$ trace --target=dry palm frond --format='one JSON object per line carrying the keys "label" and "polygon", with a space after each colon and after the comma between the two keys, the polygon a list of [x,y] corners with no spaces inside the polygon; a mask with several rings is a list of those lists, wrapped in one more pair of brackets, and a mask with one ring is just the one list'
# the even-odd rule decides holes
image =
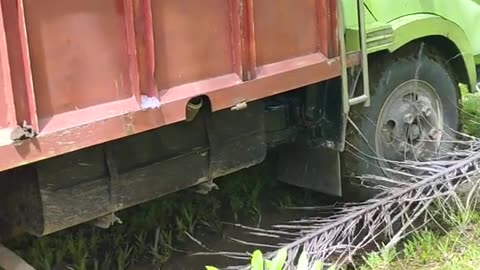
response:
{"label": "dry palm frond", "polygon": [[[458,147],[451,152],[435,160],[423,161],[405,161],[396,163],[397,172],[405,176],[411,176],[409,181],[400,181],[378,176],[362,176],[361,180],[365,182],[373,181],[378,189],[383,190],[378,196],[366,202],[345,204],[341,207],[335,204],[336,213],[327,217],[307,218],[274,226],[270,230],[242,226],[253,235],[277,239],[284,239],[287,244],[279,244],[274,247],[288,250],[286,269],[293,269],[294,261],[302,252],[306,252],[310,261],[310,268],[317,261],[330,262],[338,266],[354,262],[353,257],[358,251],[378,246],[380,241],[390,248],[396,245],[410,233],[435,219],[439,215],[451,214],[455,209],[464,208],[464,201],[458,195],[456,190],[462,183],[471,182],[475,188],[479,186],[480,174],[477,178],[480,161],[480,140],[470,137],[465,141],[457,142]],[[259,243],[245,242],[237,241],[250,246],[266,246]],[[476,190],[472,190],[466,201],[471,201]],[[276,252],[272,252],[266,256],[272,258]],[[230,267],[230,269],[240,269],[244,267]]]}
{"label": "dry palm frond", "polygon": [[[353,203],[333,206],[333,214],[314,218],[306,218],[274,226],[270,230],[241,226],[249,233],[256,236],[289,242],[285,244],[272,245],[277,249],[288,250],[286,269],[294,269],[294,261],[303,253],[307,255],[310,261],[309,270],[316,261],[329,262],[339,266],[349,262],[354,263],[353,256],[361,250],[378,247],[380,242],[385,244],[387,249],[396,245],[410,233],[435,220],[439,216],[451,215],[459,209],[465,211],[466,205],[471,204],[480,182],[480,174],[478,170],[480,163],[480,140],[464,134],[459,134],[465,140],[447,142],[458,146],[452,151],[443,154],[434,159],[426,161],[411,161],[397,162],[386,160],[380,160],[385,164],[392,165],[388,175],[397,175],[402,181],[388,177],[369,175],[359,177],[360,182],[381,192],[378,196],[363,203]],[[461,199],[457,193],[457,188],[466,182],[470,182],[472,187],[466,201]],[[357,153],[352,153],[367,162],[378,158],[362,153],[351,145]],[[368,144],[367,140],[353,121],[348,121],[361,137]],[[260,243],[236,241],[249,246],[265,247]],[[422,43],[418,52],[419,58],[424,52],[424,44]],[[275,257],[277,250],[265,256],[269,258]],[[416,71],[416,78],[421,67],[419,62]],[[230,269],[240,269],[246,267],[230,267]],[[444,135],[443,139],[452,138]],[[379,166],[372,161],[372,166]],[[370,121],[375,125],[375,121]]]}

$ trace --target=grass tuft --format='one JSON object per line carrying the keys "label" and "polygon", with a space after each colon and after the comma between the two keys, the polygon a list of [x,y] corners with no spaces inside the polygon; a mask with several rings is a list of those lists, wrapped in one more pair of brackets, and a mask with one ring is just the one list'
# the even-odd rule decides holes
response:
{"label": "grass tuft", "polygon": [[480,214],[477,212],[472,212],[472,218],[468,224],[459,224],[444,235],[441,235],[433,231],[425,230],[417,233],[403,245],[403,249],[400,253],[393,250],[385,250],[367,255],[364,259],[364,264],[360,270],[377,270],[386,269],[397,270],[410,269],[414,270],[427,269],[450,270],[462,269],[463,270],[472,269],[477,269],[480,262]]}
{"label": "grass tuft", "polygon": [[468,93],[468,89],[464,86],[460,85],[462,96],[462,108],[461,119],[463,126],[464,132],[468,134],[476,137],[480,137],[480,93]]}

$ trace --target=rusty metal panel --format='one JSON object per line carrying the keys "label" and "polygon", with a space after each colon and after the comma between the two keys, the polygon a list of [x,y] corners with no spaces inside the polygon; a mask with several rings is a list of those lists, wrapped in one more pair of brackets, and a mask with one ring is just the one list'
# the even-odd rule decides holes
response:
{"label": "rusty metal panel", "polygon": [[[11,104],[12,95],[15,103],[14,111],[2,107],[0,119],[0,171],[63,154],[175,123],[185,120],[185,106],[191,98],[202,95],[209,97],[212,112],[232,107],[241,101],[251,102],[313,83],[339,76],[341,72],[340,62],[335,51],[336,33],[333,0],[309,0],[301,1],[279,0],[208,0],[201,1],[181,0],[62,0],[0,0],[5,27],[8,58],[2,53],[1,26],[0,31],[0,75],[8,73],[4,67],[9,68],[12,87],[8,88],[8,79],[0,81],[0,103]],[[6,123],[20,123],[25,120],[38,132],[38,137],[13,143],[9,138]],[[348,65],[358,64],[358,55],[350,55]],[[142,104],[144,96],[154,99],[154,106]]]}
{"label": "rusty metal panel", "polygon": [[0,6],[0,130],[13,128],[16,124],[15,108],[12,89],[10,74],[10,69],[8,59],[8,55],[6,43],[6,38],[4,28],[3,13],[2,15],[1,4]]}
{"label": "rusty metal panel", "polygon": [[231,43],[230,18],[228,0],[205,0],[201,1],[179,0],[164,0],[162,1],[152,1],[153,24],[156,68],[155,73],[155,80],[159,89],[167,89],[171,87],[227,74],[233,71]]}
{"label": "rusty metal panel", "polygon": [[8,58],[12,84],[12,88],[15,105],[16,117],[18,122],[26,122],[38,131],[38,118],[36,112],[35,96],[33,90],[32,74],[30,68],[31,63],[28,53],[28,47],[26,33],[23,0],[3,0],[1,1],[8,52]]}
{"label": "rusty metal panel", "polygon": [[255,31],[257,63],[259,66],[276,62],[313,53],[317,51],[317,24],[316,5],[315,0],[304,0],[300,1],[282,0],[276,0],[274,4],[271,0],[255,0],[254,5]]}
{"label": "rusty metal panel", "polygon": [[251,80],[256,77],[256,59],[254,27],[255,28],[254,22],[253,0],[230,0],[231,27],[232,31],[232,52],[234,65],[234,69],[238,76],[244,81]]}
{"label": "rusty metal panel", "polygon": [[38,117],[44,119],[55,115],[117,100],[125,99],[133,95],[132,90],[133,83],[130,74],[125,21],[125,9],[124,2],[116,0],[85,0],[81,1],[71,0],[58,1],[54,0],[24,0],[25,16],[36,100]]}
{"label": "rusty metal panel", "polygon": [[151,0],[133,0],[134,23],[136,46],[136,53],[138,65],[139,85],[140,94],[158,98],[158,90],[154,80],[155,62],[154,39],[153,26],[153,22],[151,6]]}

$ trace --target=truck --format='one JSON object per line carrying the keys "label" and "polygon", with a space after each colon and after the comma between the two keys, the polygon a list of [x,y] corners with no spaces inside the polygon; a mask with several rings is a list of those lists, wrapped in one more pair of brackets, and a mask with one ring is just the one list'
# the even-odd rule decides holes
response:
{"label": "truck", "polygon": [[480,14],[480,0],[396,0],[202,0],[82,0],[0,0],[0,241],[19,232],[41,237],[83,223],[98,220],[112,221],[115,212],[181,190],[192,188],[204,193],[215,187],[214,179],[263,162],[268,152],[276,152],[279,181],[336,196],[352,196],[360,191],[353,176],[368,173],[390,175],[391,162],[412,158],[427,159],[449,147],[447,138],[459,130],[460,83],[476,92],[480,60],[480,39],[476,27]]}

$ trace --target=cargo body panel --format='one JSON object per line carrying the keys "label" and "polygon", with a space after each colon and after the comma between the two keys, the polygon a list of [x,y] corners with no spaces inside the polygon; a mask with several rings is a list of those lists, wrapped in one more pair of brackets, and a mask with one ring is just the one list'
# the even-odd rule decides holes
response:
{"label": "cargo body panel", "polygon": [[[230,108],[240,103],[247,103],[341,75],[337,33],[336,0],[317,1],[221,0],[196,1],[178,0],[154,1],[149,0],[59,1],[1,0],[0,23],[0,156],[0,171],[35,162],[186,120],[186,104],[193,98],[201,96],[208,98],[212,112]],[[348,58],[348,64],[358,63],[358,56],[352,53]]]}

